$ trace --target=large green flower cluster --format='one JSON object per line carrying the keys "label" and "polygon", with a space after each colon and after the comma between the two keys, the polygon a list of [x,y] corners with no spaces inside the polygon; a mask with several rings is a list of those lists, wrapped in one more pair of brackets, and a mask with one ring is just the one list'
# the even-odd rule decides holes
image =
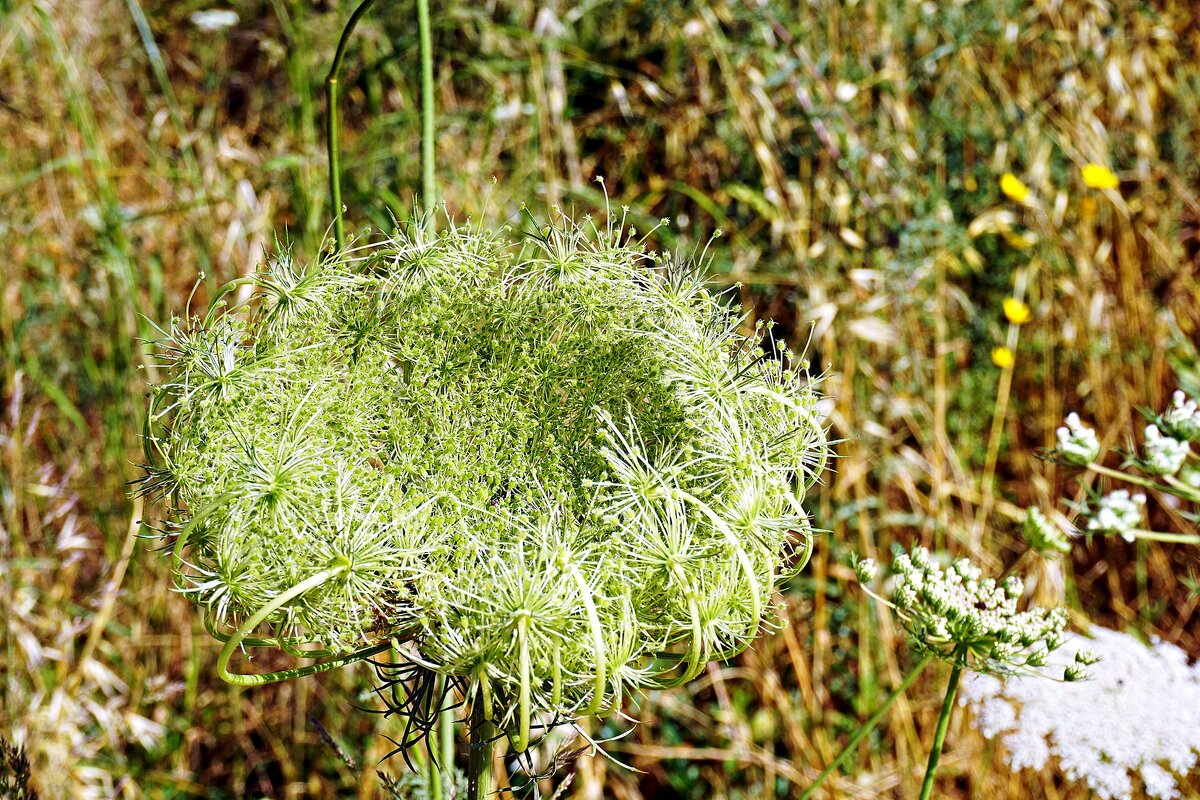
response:
{"label": "large green flower cluster", "polygon": [[721,297],[708,292],[697,268],[649,254],[629,230],[559,218],[518,239],[460,224],[433,235],[418,223],[303,267],[280,255],[264,271],[221,292],[205,317],[172,322],[159,344],[168,380],[152,390],[145,486],[170,499],[179,583],[202,606],[214,634],[264,621],[257,644],[337,654],[386,640],[411,642],[413,657],[442,674],[469,681],[520,749],[527,742],[531,713],[566,718],[611,710],[625,690],[688,681],[710,660],[740,652],[767,621],[779,576],[807,558],[811,529],[800,502],[825,465],[827,447],[812,379],[764,349],[765,325],[748,337]]}

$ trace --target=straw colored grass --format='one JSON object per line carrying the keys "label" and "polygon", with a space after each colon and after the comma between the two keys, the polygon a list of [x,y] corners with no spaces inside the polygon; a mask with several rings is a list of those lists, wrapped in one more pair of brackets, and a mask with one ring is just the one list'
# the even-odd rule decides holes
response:
{"label": "straw colored grass", "polygon": [[[584,759],[567,793],[576,797],[782,798],[798,793],[904,674],[910,660],[892,622],[858,594],[844,557],[853,549],[873,558],[918,542],[1038,576],[1040,600],[1067,599],[1079,618],[1158,636],[1200,656],[1196,548],[1102,542],[1080,546],[1060,565],[1026,554],[1013,517],[1024,504],[1052,505],[1070,476],[1036,457],[1068,410],[1077,410],[1121,448],[1138,406],[1161,407],[1173,388],[1200,389],[1196,342],[1200,245],[1200,31],[1189,3],[814,3],[507,2],[437,4],[439,181],[452,214],[473,212],[496,175],[490,223],[506,219],[524,201],[595,211],[597,173],[642,223],[668,216],[660,247],[689,246],[724,228],[715,281],[736,284],[752,315],[773,317],[829,376],[829,421],[841,455],[821,491],[815,561],[782,596],[793,625],[683,690],[645,696],[626,709],[644,723],[611,749],[643,772]],[[217,648],[169,581],[169,564],[137,536],[153,513],[128,499],[144,401],[147,322],[179,313],[194,282],[207,289],[257,268],[278,234],[311,255],[327,231],[319,82],[346,7],[286,0],[238,3],[239,25],[220,33],[201,33],[188,21],[199,2],[0,2],[0,352],[3,611],[1,735],[22,738],[43,797],[380,797],[374,766],[395,722],[352,710],[371,703],[365,669],[248,691],[221,685],[214,670]],[[347,64],[346,202],[352,227],[408,217],[419,171],[415,29],[402,2],[365,23]],[[919,784],[944,676],[930,673],[912,689],[824,797],[911,797]],[[939,797],[1084,798],[1087,793],[1051,775],[1015,774],[956,714],[939,777]],[[1086,188],[1079,170],[1090,161],[1109,166],[1121,180],[1114,190]],[[1005,321],[1001,301],[1013,295],[1030,305],[1033,319],[1018,328]],[[1010,171],[1030,189],[1025,204],[1006,199],[998,183]],[[1157,530],[1190,524],[1152,501]],[[318,726],[366,768],[348,770]],[[990,355],[1001,344],[1014,351],[1014,366],[1001,370]]]}

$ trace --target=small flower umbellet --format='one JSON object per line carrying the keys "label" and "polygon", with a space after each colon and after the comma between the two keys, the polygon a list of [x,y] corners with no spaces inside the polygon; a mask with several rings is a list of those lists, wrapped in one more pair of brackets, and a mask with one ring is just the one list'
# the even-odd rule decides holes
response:
{"label": "small flower umbellet", "polygon": [[1158,476],[1174,475],[1179,472],[1190,454],[1190,447],[1187,441],[1181,441],[1170,436],[1164,436],[1156,425],[1151,424],[1145,427],[1142,458],[1137,462],[1139,467],[1148,474]]}
{"label": "small flower umbellet", "polygon": [[1052,455],[1065,463],[1075,466],[1086,466],[1096,460],[1101,452],[1101,444],[1095,430],[1084,425],[1077,413],[1071,411],[1066,418],[1065,424],[1057,429],[1056,433],[1058,444]]}
{"label": "small flower umbellet", "polygon": [[1173,393],[1171,406],[1158,417],[1158,425],[1171,436],[1187,442],[1195,442],[1200,441],[1200,411],[1195,400],[1188,397],[1183,391],[1178,390]]}
{"label": "small flower umbellet", "polygon": [[1133,494],[1124,488],[1107,493],[1096,502],[1087,522],[1087,530],[1092,533],[1120,535],[1124,540],[1132,542],[1136,537],[1135,531],[1139,529],[1145,518],[1146,496],[1140,493]]}
{"label": "small flower umbellet", "polygon": [[1071,533],[1065,530],[1036,507],[1031,507],[1026,510],[1026,515],[1022,530],[1027,541],[1034,550],[1044,554],[1061,554],[1069,552],[1071,547]]}

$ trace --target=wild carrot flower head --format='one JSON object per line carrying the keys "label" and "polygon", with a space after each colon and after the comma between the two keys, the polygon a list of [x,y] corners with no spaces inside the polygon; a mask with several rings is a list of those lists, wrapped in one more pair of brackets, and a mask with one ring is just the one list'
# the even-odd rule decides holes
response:
{"label": "wild carrot flower head", "polygon": [[900,554],[893,559],[890,600],[917,649],[976,672],[1003,673],[1044,664],[1048,654],[1062,643],[1067,618],[1061,609],[1047,610],[1035,608],[1019,612],[1018,601],[1023,591],[1022,581],[1014,576],[999,582],[982,576],[981,569],[968,558],[960,558],[944,568],[923,546]]}
{"label": "wild carrot flower head", "polygon": [[1050,679],[1063,665],[1039,669],[1036,675],[1011,676],[1003,680],[990,676],[970,676],[963,683],[962,703],[972,708],[974,725],[986,736],[1001,741],[1013,769],[1039,769],[1054,762],[1069,779],[1081,781],[1104,800],[1129,799],[1139,787],[1146,796],[1163,799],[1180,797],[1176,776],[1195,770],[1200,760],[1200,727],[1195,710],[1200,707],[1200,666],[1189,664],[1186,652],[1164,642],[1148,648],[1131,635],[1094,627],[1088,637],[1074,636],[1061,650],[1068,665],[1084,662],[1090,663],[1088,681],[1063,684]]}
{"label": "wild carrot flower head", "polygon": [[169,379],[153,390],[147,439],[147,487],[170,501],[179,582],[216,625],[236,624],[313,575],[336,576],[286,603],[266,619],[281,643],[320,642],[335,652],[390,638],[410,641],[420,661],[440,673],[469,680],[492,699],[497,721],[512,731],[534,711],[561,718],[607,709],[628,689],[690,679],[711,659],[739,652],[757,635],[781,573],[804,562],[811,542],[803,496],[822,471],[828,453],[813,380],[775,353],[786,349],[764,324],[748,338],[723,299],[706,290],[699,266],[651,256],[629,230],[557,217],[518,243],[468,224],[431,234],[419,223],[301,267],[282,254],[249,280],[255,291],[249,305],[225,307],[222,293],[205,316],[172,321],[158,345]]}

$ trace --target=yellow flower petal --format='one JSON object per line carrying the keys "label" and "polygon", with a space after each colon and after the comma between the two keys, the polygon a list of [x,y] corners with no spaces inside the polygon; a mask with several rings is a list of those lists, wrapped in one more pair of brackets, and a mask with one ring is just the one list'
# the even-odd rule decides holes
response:
{"label": "yellow flower petal", "polygon": [[1002,192],[1010,199],[1016,202],[1025,202],[1028,198],[1030,194],[1030,190],[1021,180],[1011,173],[1005,173],[1000,180],[1000,187]]}
{"label": "yellow flower petal", "polygon": [[1005,346],[999,346],[992,349],[992,360],[995,365],[1003,369],[1011,368],[1015,363],[1015,357],[1013,351]]}
{"label": "yellow flower petal", "polygon": [[1081,171],[1084,182],[1088,187],[1096,189],[1116,189],[1119,185],[1119,178],[1107,167],[1096,163],[1087,163]]}
{"label": "yellow flower petal", "polygon": [[1010,297],[1003,300],[1003,311],[1005,316],[1009,322],[1015,325],[1021,325],[1029,321],[1031,317],[1031,311],[1028,305],[1020,300]]}

